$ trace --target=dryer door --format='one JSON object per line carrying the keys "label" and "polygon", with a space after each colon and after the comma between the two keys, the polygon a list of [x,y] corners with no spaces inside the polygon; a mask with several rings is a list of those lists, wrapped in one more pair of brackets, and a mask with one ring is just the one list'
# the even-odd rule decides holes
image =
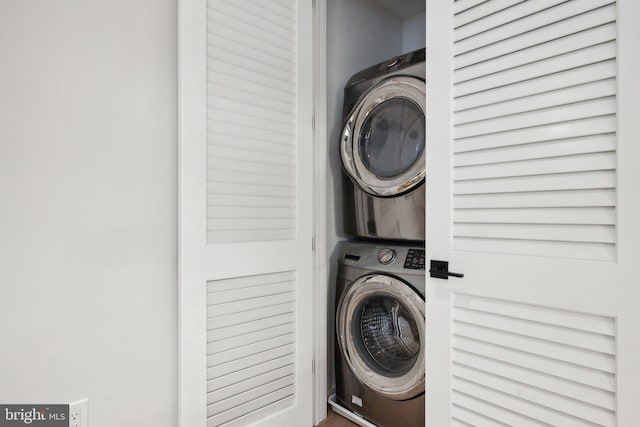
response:
{"label": "dryer door", "polygon": [[425,117],[424,112],[425,100],[425,82],[417,78],[405,76],[396,76],[383,81],[372,89],[358,102],[348,118],[342,133],[341,146],[341,155],[344,168],[356,185],[373,196],[390,197],[405,193],[422,183],[425,177]]}
{"label": "dryer door", "polygon": [[409,285],[397,278],[380,274],[374,274],[361,277],[350,285],[341,295],[336,314],[336,326],[339,346],[351,370],[358,380],[380,395],[395,400],[407,400],[424,392],[425,377],[424,349],[425,337],[425,303],[423,298]]}

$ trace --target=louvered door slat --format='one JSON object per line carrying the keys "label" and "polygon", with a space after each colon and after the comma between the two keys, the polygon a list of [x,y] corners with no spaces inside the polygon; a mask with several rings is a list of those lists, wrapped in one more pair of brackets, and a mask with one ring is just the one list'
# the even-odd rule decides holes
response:
{"label": "louvered door slat", "polygon": [[256,397],[261,398],[265,396],[276,392],[285,387],[289,387],[292,380],[292,376],[286,376],[256,387],[254,387],[242,393],[220,401],[209,406],[208,413],[215,418],[226,412],[227,417],[231,416],[234,418],[238,417],[235,414],[231,415],[227,413],[242,405],[245,405],[253,401]]}
{"label": "louvered door slat", "polygon": [[[502,426],[507,426],[509,425],[489,417],[481,415],[466,408],[463,408],[454,404],[452,408],[452,426],[458,427],[462,426],[465,427],[482,425],[487,427]],[[519,425],[529,426],[532,424],[524,424],[520,423]]]}
{"label": "louvered door slat", "polygon": [[295,307],[293,303],[282,304],[274,305],[252,310],[247,312],[234,313],[227,315],[214,317],[207,319],[207,326],[209,330],[219,329],[250,321],[268,318],[283,313],[293,312]]}
{"label": "louvered door slat", "polygon": [[[219,165],[221,167],[225,167],[228,161],[232,161],[255,164],[257,163],[266,166],[264,167],[283,166],[288,167],[295,162],[295,158],[289,155],[275,153],[271,153],[267,151],[247,150],[239,147],[220,145],[216,147],[217,158],[222,160]],[[290,171],[287,168],[287,173]]]}
{"label": "louvered door slat", "polygon": [[293,343],[271,349],[244,357],[240,359],[233,360],[223,364],[209,367],[212,372],[212,378],[216,378],[216,375],[221,376],[240,371],[249,367],[254,366],[265,360],[269,360],[290,355],[295,353],[295,343]]}
{"label": "louvered door slat", "polygon": [[[233,195],[235,187],[231,187],[228,195],[226,191],[222,191],[208,195],[209,211],[213,218],[216,214],[221,215],[225,212],[229,212],[233,213],[234,208],[253,208],[253,217],[264,215],[263,210],[287,208],[293,208],[295,204],[293,199],[286,197],[279,197],[269,194],[266,189],[260,194],[253,193],[248,195]],[[261,208],[260,213],[257,213],[255,208]],[[296,212],[290,209],[286,212],[294,213]]]}
{"label": "louvered door slat", "polygon": [[222,425],[229,426],[244,426],[248,422],[241,418],[248,414],[252,414],[252,419],[260,419],[260,410],[265,410],[265,407],[270,406],[269,411],[278,410],[273,406],[278,405],[290,406],[293,403],[295,390],[293,386],[288,386],[274,391],[264,390],[270,394],[254,399],[246,398],[247,402],[221,413],[216,413],[213,409],[207,410],[208,420],[208,426],[218,426]]}
{"label": "louvered door slat", "polygon": [[599,407],[609,411],[615,411],[615,393],[564,380],[563,379],[523,367],[499,362],[489,358],[461,351],[456,351],[453,357],[453,361],[460,366],[468,367],[472,367],[484,373],[496,373],[500,372],[501,376],[509,378],[520,383],[525,383],[542,390],[566,396],[576,401]]}
{"label": "louvered door slat", "polygon": [[262,131],[268,132],[276,137],[276,142],[283,141],[290,141],[294,133],[294,122],[275,122],[266,117],[258,116],[251,114],[251,111],[240,112],[232,106],[228,109],[222,109],[212,105],[208,109],[208,113],[212,121],[245,126]]}
{"label": "louvered door slat", "polygon": [[465,323],[461,321],[454,321],[453,330],[454,335],[469,338],[474,338],[478,340],[500,346],[506,347],[528,353],[555,359],[574,364],[611,373],[615,373],[615,358],[611,355],[604,354],[597,352],[587,351],[559,343],[552,342],[547,340],[540,340],[509,332],[486,328],[476,325]]}
{"label": "louvered door slat", "polygon": [[[605,43],[570,52],[562,56],[546,56],[538,60],[525,63],[521,62],[532,60],[532,56],[529,52],[507,57],[500,58],[494,62],[483,63],[483,74],[477,78],[467,79],[454,87],[454,93],[458,97],[494,89],[499,89],[511,84],[527,82],[513,89],[541,93],[545,91],[544,87],[537,86],[540,81],[531,79],[542,78],[543,82],[551,84],[558,80],[544,78],[555,73],[574,70],[577,66],[594,64],[614,58],[616,53],[614,43],[606,42]],[[593,81],[597,79],[594,75],[587,75],[588,81]],[[509,93],[512,99],[518,96],[518,92]],[[564,85],[558,87],[565,87],[569,85],[565,81]],[[500,92],[496,94],[489,94],[493,96],[499,96]],[[458,111],[462,107],[456,107]],[[545,52],[541,47],[540,51]]]}
{"label": "louvered door slat", "polygon": [[253,84],[254,90],[248,87],[236,87],[239,85],[233,83],[233,76],[226,76],[218,75],[216,80],[209,83],[210,92],[215,92],[217,99],[246,103],[248,105],[268,108],[275,112],[287,114],[292,114],[295,106],[286,100],[284,96],[280,100],[271,97],[269,92],[264,90],[262,86]]}
{"label": "louvered door slat", "polygon": [[223,120],[222,114],[209,117],[208,121],[208,125],[210,129],[208,137],[210,142],[209,146],[211,152],[215,152],[215,148],[218,143],[222,145],[228,145],[230,137],[238,136],[237,143],[241,145],[243,141],[257,141],[260,147],[262,142],[281,145],[284,153],[291,153],[292,147],[287,145],[282,141],[288,141],[292,135],[279,128],[274,128],[271,124],[267,123],[262,126],[242,120],[229,114],[224,114],[230,121]]}
{"label": "louvered door slat", "polygon": [[292,239],[295,235],[295,211],[281,209],[295,204],[295,167],[293,143],[295,136],[295,112],[291,94],[295,93],[295,54],[294,11],[281,5],[273,11],[266,11],[260,16],[245,13],[246,4],[217,1],[209,3],[208,70],[209,89],[208,104],[209,134],[207,238],[209,242],[224,242]]}
{"label": "louvered door slat", "polygon": [[[207,338],[208,342],[207,347],[209,354],[208,361],[214,360],[216,355],[225,352],[239,349],[251,343],[256,343],[265,340],[293,333],[295,329],[294,323],[290,322],[264,329],[259,327],[252,330],[246,330],[243,334],[234,336],[223,340],[213,341],[212,331],[207,333]],[[219,375],[225,375],[224,370],[218,368]]]}
{"label": "louvered door slat", "polygon": [[268,77],[274,81],[283,82],[287,83],[295,78],[295,74],[290,63],[283,59],[278,58],[274,59],[268,52],[249,56],[243,50],[239,51],[230,51],[231,46],[225,45],[232,45],[232,40],[227,40],[221,35],[215,35],[221,39],[216,38],[217,44],[208,46],[208,54],[210,58],[208,61],[214,64],[218,61],[240,67],[258,68],[265,77]]}
{"label": "louvered door slat", "polygon": [[454,336],[452,358],[453,390],[465,396],[453,401],[461,407],[489,416],[506,423],[514,422],[511,417],[504,417],[503,411],[494,411],[491,406],[496,405],[522,416],[553,425],[594,425],[615,426],[616,400],[615,390],[616,356],[617,349],[615,321],[611,318],[466,295],[454,295],[452,316]]}
{"label": "louvered door slat", "polygon": [[[290,164],[286,164],[271,163],[267,162],[263,163],[258,161],[250,160],[248,155],[246,159],[240,156],[236,159],[220,156],[226,154],[221,150],[217,150],[217,156],[209,161],[207,166],[211,168],[210,174],[221,173],[219,179],[223,182],[229,179],[222,176],[224,172],[239,173],[246,175],[257,174],[269,175],[283,177],[291,177],[291,168]],[[256,157],[259,154],[255,153]]]}
{"label": "louvered door slat", "polygon": [[459,41],[485,32],[495,27],[513,22],[535,13],[565,2],[567,0],[539,0],[535,1],[527,1],[521,2],[511,7],[487,16],[482,19],[471,22],[454,30],[454,40]]}
{"label": "louvered door slat", "polygon": [[608,97],[571,104],[566,104],[541,110],[515,114],[456,126],[455,138],[464,138],[531,127],[576,120],[592,117],[614,114],[616,110],[616,99],[612,96]]}
{"label": "louvered door slat", "polygon": [[[221,390],[225,388],[230,387],[236,384],[241,385],[256,377],[281,368],[290,372],[295,372],[295,355],[292,354],[269,360],[263,362],[239,371],[233,372],[223,376],[214,377],[210,368],[208,371],[207,380],[207,389],[208,393],[212,393],[217,390]],[[213,394],[209,394],[209,398],[213,401]]]}
{"label": "louvered door slat", "polygon": [[[493,44],[549,25],[575,16],[581,13],[587,12],[613,2],[610,0],[582,0],[578,2],[565,2],[553,7],[545,9],[499,27],[483,33],[481,37],[472,37],[462,40],[456,42],[454,46],[454,54],[458,55]],[[529,3],[539,4],[539,1]]]}
{"label": "louvered door slat", "polygon": [[[455,70],[465,67],[535,46],[555,39],[586,30],[615,21],[615,4],[577,15],[553,24],[510,38],[507,32],[504,40],[487,46],[455,57],[454,62]],[[575,7],[576,12],[580,12],[579,5],[583,2],[568,2]],[[503,27],[496,27],[495,31],[503,32]]]}
{"label": "louvered door slat", "polygon": [[490,313],[465,307],[456,306],[453,312],[455,318],[460,321],[478,326],[482,326],[490,329],[503,331],[514,334],[527,336],[534,339],[546,340],[560,344],[611,355],[615,355],[615,340],[613,336],[605,335],[589,331],[579,330],[569,327],[561,327],[557,324],[545,323],[530,319],[520,319],[516,317]]}
{"label": "louvered door slat", "polygon": [[293,125],[290,112],[279,112],[270,108],[267,106],[256,106],[254,103],[246,101],[242,102],[219,97],[213,97],[209,103],[209,107],[215,111],[223,110],[243,116],[251,116],[263,120],[269,121],[275,124],[289,127]]}
{"label": "louvered door slat", "polygon": [[456,0],[454,4],[454,14],[457,14],[461,12],[476,6],[486,1],[487,0]]}
{"label": "louvered door slat", "polygon": [[253,34],[247,35],[251,41],[250,43],[243,39],[237,37],[239,30],[231,25],[235,20],[231,18],[220,15],[208,20],[211,27],[210,34],[215,35],[215,39],[211,39],[207,49],[210,54],[218,53],[229,55],[235,55],[236,59],[240,53],[250,54],[251,58],[245,59],[252,61],[265,67],[269,70],[280,70],[286,75],[292,76],[291,70],[294,65],[292,59],[286,56],[279,46],[269,42]]}
{"label": "louvered door slat", "polygon": [[208,339],[210,343],[213,343],[249,333],[260,331],[288,324],[295,322],[295,312],[288,312],[253,321],[248,321],[241,324],[213,330],[208,333]]}
{"label": "louvered door slat", "polygon": [[264,0],[250,0],[250,3],[262,9],[266,10],[270,13],[276,14],[286,19],[291,19],[292,14],[295,13],[295,8],[292,7],[291,3],[284,0],[280,1]]}
{"label": "louvered door slat", "polygon": [[458,195],[454,200],[454,208],[535,208],[576,207],[602,207],[615,206],[615,191],[611,189],[598,189],[596,190],[582,190],[560,191],[507,193],[500,193],[494,194],[490,193],[479,195]]}
{"label": "louvered door slat", "polygon": [[249,184],[288,188],[293,195],[296,187],[291,182],[291,175],[283,175],[273,174],[271,170],[267,171],[270,173],[261,173],[258,166],[256,171],[246,172],[239,172],[227,170],[222,170],[216,168],[214,163],[214,167],[209,170],[209,178],[211,183],[220,184]]}
{"label": "louvered door slat", "polygon": [[[271,13],[265,13],[257,14],[248,6],[246,2],[237,2],[217,1],[214,3],[210,3],[208,18],[211,22],[228,22],[227,26],[232,27],[234,30],[239,31],[246,27],[252,27],[250,37],[254,38],[258,38],[277,46],[285,51],[289,50],[296,40],[291,37],[291,30],[295,22],[292,10],[290,18]],[[215,26],[209,25],[211,31]]]}
{"label": "louvered door slat", "polygon": [[455,152],[465,152],[479,150],[496,147],[512,146],[537,142],[556,141],[566,138],[574,138],[584,136],[589,136],[601,134],[612,133],[616,131],[616,124],[615,115],[611,114],[609,115],[599,116],[565,122],[556,123],[520,129],[493,134],[492,133],[468,137],[463,139],[457,140],[454,148]]}
{"label": "louvered door slat", "polygon": [[463,26],[497,12],[508,8],[516,4],[523,2],[523,0],[494,0],[485,2],[479,4],[475,7],[467,9],[454,15],[454,26],[457,28]]}
{"label": "louvered door slat", "polygon": [[[615,77],[616,73],[615,61],[611,60],[593,63],[593,57],[588,54],[584,56],[586,60],[585,65],[575,69],[575,62],[570,61],[558,69],[548,69],[549,62],[545,62],[544,66],[540,70],[525,76],[515,75],[514,79],[516,83],[504,85],[505,81],[499,81],[495,83],[488,89],[476,86],[470,89],[471,93],[457,97],[454,105],[456,112],[482,106],[543,93],[568,87],[567,82],[571,82],[571,85],[577,85]],[[606,60],[615,57],[615,49],[608,48],[603,53]],[[565,56],[560,58],[565,63]],[[531,75],[536,78],[531,79]]]}
{"label": "louvered door slat", "polygon": [[561,173],[609,170],[615,169],[615,153],[611,152],[604,152],[602,153],[593,153],[537,159],[497,163],[463,166],[456,167],[454,171],[455,181],[475,180],[480,179],[540,175],[556,173]]}
{"label": "louvered door slat", "polygon": [[[609,260],[615,259],[616,232],[615,223],[617,153],[616,146],[617,83],[616,76],[616,4],[608,0],[588,0],[583,2],[566,2],[555,5],[546,2],[534,5],[518,5],[490,16],[494,26],[454,42],[454,145],[453,168],[454,249],[473,251],[513,253],[527,255],[544,255],[544,245],[548,242],[550,257],[570,247],[570,257]],[[604,221],[594,218],[590,221],[594,208],[607,210]],[[515,213],[516,208],[538,213],[527,222],[523,212]],[[531,13],[520,16],[516,12],[526,8]],[[556,209],[572,209],[571,216]],[[497,213],[493,220],[486,220],[493,213]]]}
{"label": "louvered door slat", "polygon": [[[291,371],[287,367],[283,367],[252,378],[252,381],[245,381],[229,386],[224,389],[215,391],[210,394],[211,397],[216,400],[222,401],[226,393],[237,395],[251,390],[255,388],[271,384],[278,381],[282,381],[289,376]],[[232,402],[228,398],[227,402]]]}
{"label": "louvered door slat", "polygon": [[[226,124],[227,126],[216,127],[215,133],[218,137],[215,148],[217,150],[231,147],[244,152],[250,151],[254,152],[257,157],[263,153],[282,156],[293,159],[290,146],[283,144],[281,140],[277,138],[274,140],[269,140],[267,135],[263,132],[258,132],[249,127],[244,127],[245,131],[242,135],[235,133],[240,129],[244,129],[240,126]],[[210,131],[209,136],[214,134]]]}
{"label": "louvered door slat", "polygon": [[456,223],[493,223],[512,224],[516,223],[553,224],[585,224],[614,225],[616,220],[615,213],[615,209],[611,207],[594,207],[590,208],[584,208],[577,210],[573,208],[521,208],[511,209],[507,208],[489,209],[455,209],[453,213],[453,218]]}
{"label": "louvered door slat", "polygon": [[454,237],[488,238],[497,239],[518,239],[525,240],[573,242],[598,243],[604,243],[611,244],[615,243],[615,230],[614,226],[600,225],[595,225],[555,224],[551,225],[543,224],[489,224],[467,223],[458,223],[453,229],[453,233]]}
{"label": "louvered door slat", "polygon": [[[207,361],[210,366],[213,367],[226,364],[234,360],[246,358],[253,354],[261,354],[267,351],[287,345],[295,342],[295,335],[291,333],[269,338],[257,342],[218,353],[208,357]],[[213,401],[217,399],[212,396]]]}
{"label": "louvered door slat", "polygon": [[258,103],[272,105],[277,111],[289,111],[293,113],[295,105],[291,103],[291,94],[285,90],[281,91],[273,88],[262,85],[252,81],[244,81],[237,76],[224,69],[219,69],[214,73],[208,73],[208,83],[207,87],[209,93],[215,93],[222,98],[243,99],[251,103]]}
{"label": "louvered door slat", "polygon": [[487,358],[507,365],[516,366],[535,372],[539,372],[564,380],[568,383],[583,384],[587,389],[602,390],[611,393],[615,391],[615,374],[610,373],[588,367],[581,366],[570,362],[563,362],[553,357],[544,357],[537,354],[532,354],[515,349],[497,345],[479,340],[457,336],[453,340],[453,346],[455,350],[454,358],[461,354],[469,354],[481,358]]}
{"label": "louvered door slat", "polygon": [[[454,390],[452,394],[453,407],[452,408],[452,419],[469,419],[465,417],[471,416],[467,425],[473,426],[478,425],[497,426],[512,426],[535,427],[545,426],[546,424],[536,420],[514,412],[506,408],[494,405],[488,402],[462,392]],[[483,414],[492,414],[491,418]],[[476,423],[477,419],[481,422]]]}
{"label": "louvered door slat", "polygon": [[[220,207],[209,214],[208,219],[214,219],[218,218],[227,219],[232,215],[236,218],[256,218],[256,207],[235,207]],[[295,209],[292,207],[287,208],[287,207],[278,208],[270,207],[261,208],[259,218],[276,218],[283,217],[292,218],[295,214]]]}
{"label": "louvered door slat", "polygon": [[[586,425],[594,426],[597,424],[589,424],[583,419],[577,418],[561,412],[555,412],[549,408],[532,403],[525,400],[494,389],[483,384],[454,377],[452,383],[455,392],[464,393],[473,396],[483,396],[482,400],[492,405],[521,414],[533,420],[537,420],[545,425],[573,427],[583,427]],[[493,416],[498,413],[492,411]]]}
{"label": "louvered door slat", "polygon": [[562,258],[608,261],[614,261],[616,255],[615,250],[611,244],[598,243],[543,241],[516,239],[507,240],[503,239],[495,238],[488,239],[484,238],[471,238],[457,237],[453,239],[453,243],[457,250],[475,252],[489,252],[499,254],[524,254],[543,257]]}
{"label": "louvered door slat", "polygon": [[[616,36],[614,23],[605,25],[557,39],[548,42],[522,51],[516,51],[510,54],[460,69],[455,74],[456,83],[460,83],[456,89],[456,95],[463,95],[502,86],[507,84],[548,75],[555,72],[574,69],[577,61],[581,65],[592,64],[615,57],[615,49],[611,42]],[[597,80],[597,76],[590,76],[591,81]],[[545,88],[540,88],[537,92],[543,92]],[[514,71],[513,67],[521,67]]]}
{"label": "louvered door slat", "polygon": [[463,111],[459,111],[456,115],[456,124],[462,124],[484,120],[525,112],[544,109],[562,105],[612,96],[616,93],[616,84],[615,79],[606,79],[580,85],[573,86],[549,92],[539,93],[534,95],[472,109]]}
{"label": "louvered door slat", "polygon": [[[272,407],[284,398],[291,399],[295,391],[295,366],[290,359],[295,356],[296,348],[295,272],[289,271],[275,273],[234,278],[208,282],[207,376],[211,386],[208,396],[208,425],[215,426],[246,419],[246,415],[257,418],[260,408]],[[270,374],[275,367],[282,374],[275,378]],[[279,360],[283,362],[275,365],[266,362]],[[263,403],[256,408],[256,402]]]}
{"label": "louvered door slat", "polygon": [[532,192],[547,191],[570,190],[606,188],[614,188],[616,184],[615,172],[608,170],[602,171],[594,171],[570,173],[549,174],[530,176],[510,177],[497,180],[493,178],[462,181],[455,182],[453,190],[459,195],[464,195],[498,193]]}
{"label": "louvered door slat", "polygon": [[[274,215],[274,209],[295,205],[296,181],[295,144],[296,130],[295,96],[296,90],[296,69],[295,10],[290,3],[274,4],[270,7],[257,3],[210,0],[208,4],[208,58],[207,62],[208,94],[207,110],[208,128],[208,180],[207,239],[208,243],[272,240],[289,240],[295,237],[295,210],[288,211],[281,215]],[[256,208],[249,218],[245,208]],[[261,13],[254,13],[257,7]]]}
{"label": "louvered door slat", "polygon": [[[485,372],[454,363],[453,373],[454,377],[463,378],[460,383],[468,381],[487,389],[488,393],[509,396],[528,402],[540,407],[542,413],[541,420],[560,420],[559,413],[567,420],[573,414],[580,414],[570,423],[576,425],[600,425],[613,426],[615,422],[614,411],[590,405],[568,397],[559,395],[554,391],[548,391],[532,387],[526,384],[520,383],[510,378],[506,379],[489,372]],[[568,425],[560,423],[554,425]]]}
{"label": "louvered door slat", "polygon": [[539,159],[582,154],[614,151],[616,147],[615,133],[602,133],[593,135],[548,141],[541,141],[534,144],[521,144],[510,146],[487,147],[479,152],[458,152],[453,162],[455,167],[515,161],[531,159]]}

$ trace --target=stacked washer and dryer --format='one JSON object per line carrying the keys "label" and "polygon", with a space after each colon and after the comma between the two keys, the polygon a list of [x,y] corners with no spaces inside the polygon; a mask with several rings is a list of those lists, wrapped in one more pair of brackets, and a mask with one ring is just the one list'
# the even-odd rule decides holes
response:
{"label": "stacked washer and dryer", "polygon": [[336,287],[335,336],[336,401],[338,405],[353,415],[352,419],[362,425],[373,425],[381,427],[424,427],[425,393],[425,189],[425,50],[421,49],[389,60],[355,74],[345,86],[343,113],[344,124],[340,142],[340,150],[345,176],[344,226],[350,239],[339,246],[339,262]]}

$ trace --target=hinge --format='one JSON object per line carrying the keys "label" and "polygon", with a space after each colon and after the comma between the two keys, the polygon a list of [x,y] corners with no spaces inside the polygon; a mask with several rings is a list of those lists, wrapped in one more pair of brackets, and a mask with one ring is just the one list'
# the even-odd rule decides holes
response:
{"label": "hinge", "polygon": [[316,0],[312,0],[312,8],[315,8],[316,6]]}
{"label": "hinge", "polygon": [[312,117],[312,130],[316,131],[315,130],[315,114],[313,114]]}
{"label": "hinge", "polygon": [[312,242],[312,252],[315,252],[315,237],[312,237],[311,244]]}

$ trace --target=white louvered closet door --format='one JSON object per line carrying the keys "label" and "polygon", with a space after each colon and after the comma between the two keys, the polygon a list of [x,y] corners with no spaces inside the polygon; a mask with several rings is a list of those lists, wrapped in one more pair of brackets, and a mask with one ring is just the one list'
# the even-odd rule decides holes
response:
{"label": "white louvered closet door", "polygon": [[637,47],[640,36],[640,7],[635,0],[427,0],[427,248],[431,259],[449,261],[449,271],[464,274],[464,278],[427,279],[427,426],[640,426],[640,363],[640,283],[638,273],[640,250],[640,122],[638,115],[640,62]]}
{"label": "white louvered closet door", "polygon": [[181,0],[180,5],[180,281],[180,422],[182,427],[312,426],[312,190],[312,148],[311,1],[281,0]]}

